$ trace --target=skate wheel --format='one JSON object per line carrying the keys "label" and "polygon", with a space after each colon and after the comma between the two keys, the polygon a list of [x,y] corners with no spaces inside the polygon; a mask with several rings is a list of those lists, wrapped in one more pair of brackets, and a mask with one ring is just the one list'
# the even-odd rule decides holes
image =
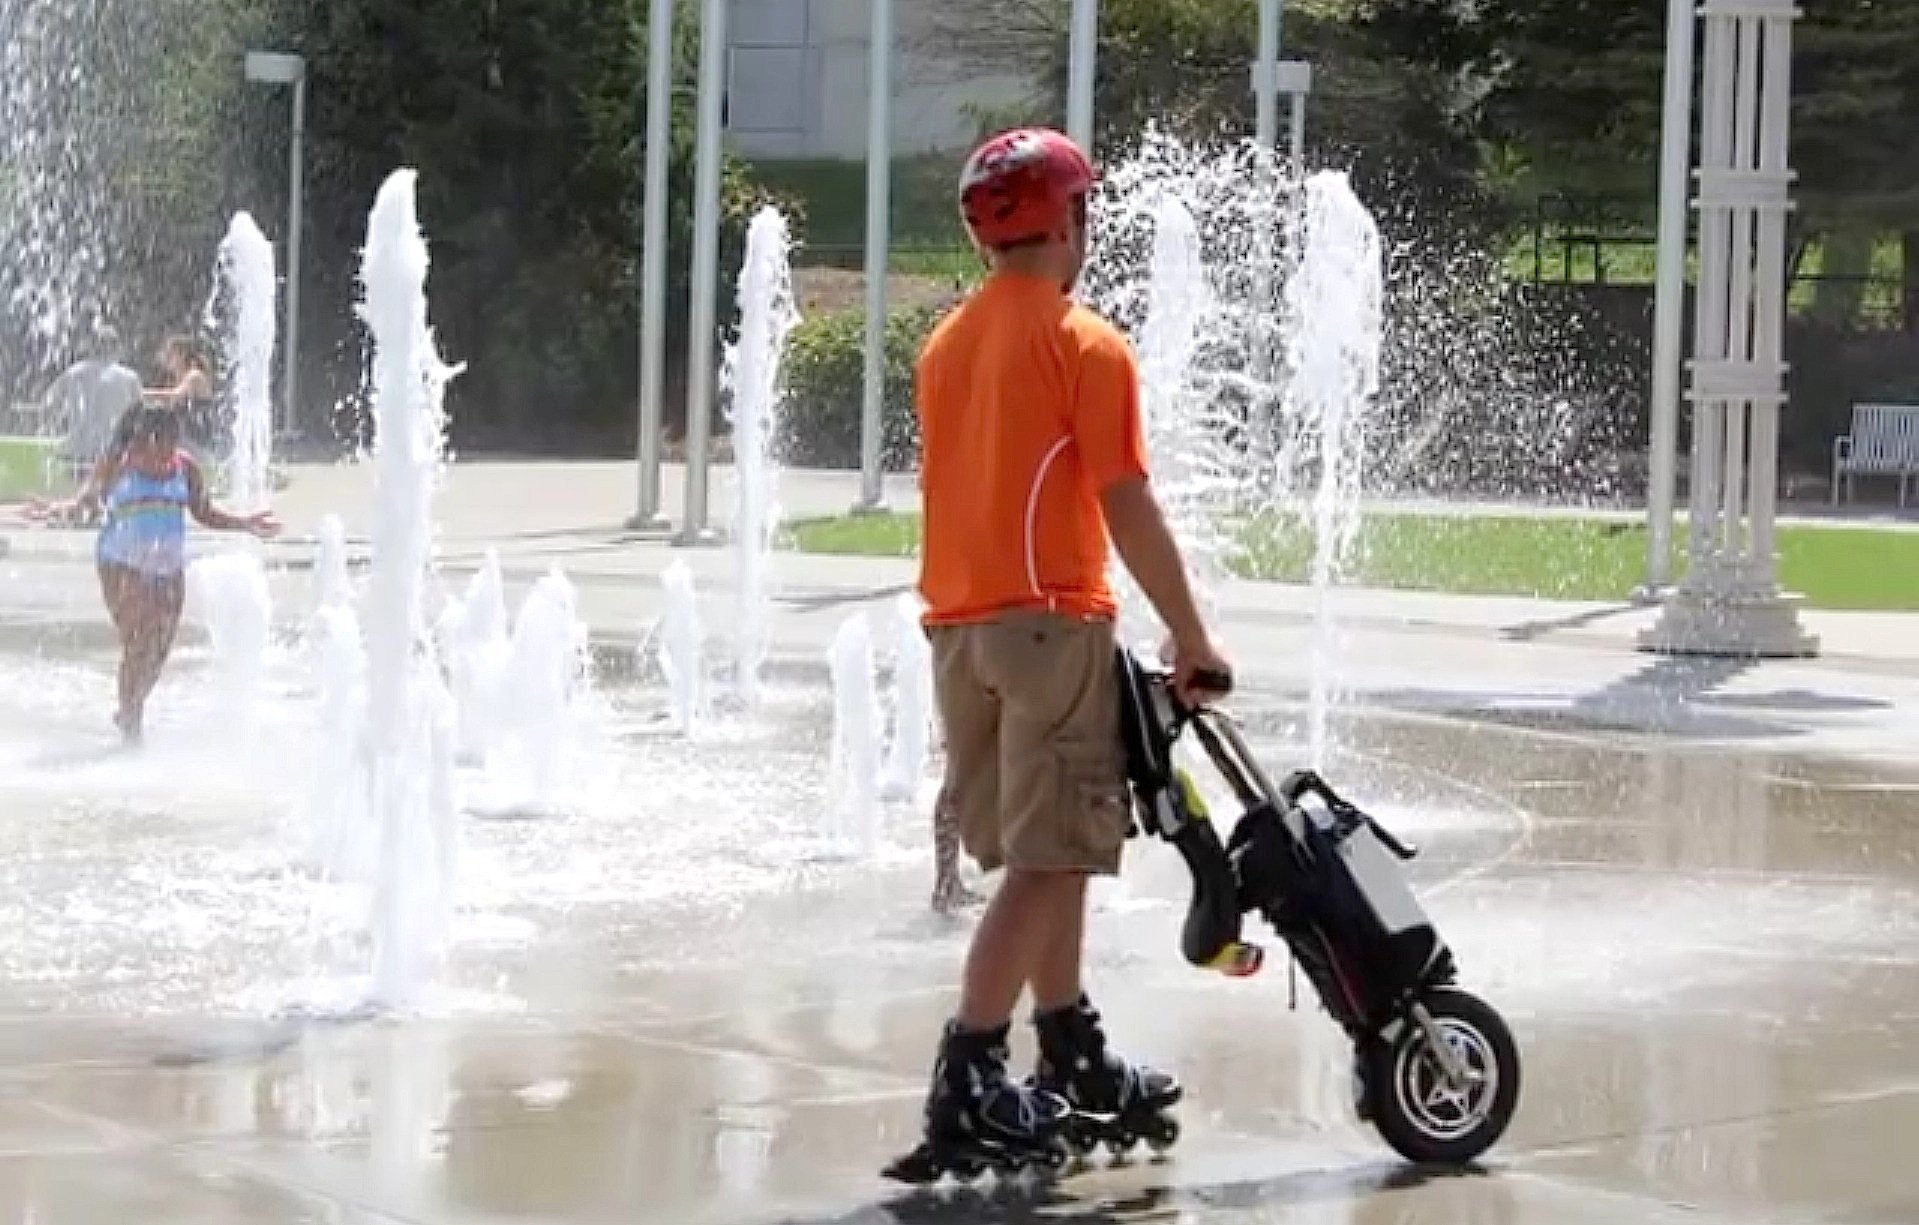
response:
{"label": "skate wheel", "polygon": [[969,1184],[982,1176],[985,1172],[986,1166],[979,1162],[971,1160],[960,1160],[952,1163],[948,1166],[947,1171],[957,1181],[963,1184]]}
{"label": "skate wheel", "polygon": [[1133,1151],[1138,1142],[1139,1137],[1131,1136],[1121,1136],[1109,1139],[1105,1144],[1109,1152],[1115,1159],[1123,1159]]}
{"label": "skate wheel", "polygon": [[898,1159],[886,1167],[882,1172],[884,1176],[895,1181],[916,1186],[931,1186],[939,1181],[942,1171],[930,1152],[923,1147]]}
{"label": "skate wheel", "polygon": [[1176,1144],[1180,1135],[1180,1125],[1176,1119],[1168,1117],[1158,1121],[1152,1130],[1144,1137],[1150,1150],[1157,1155],[1163,1155]]}
{"label": "skate wheel", "polygon": [[1039,1154],[1034,1163],[1035,1168],[1046,1174],[1055,1174],[1066,1168],[1075,1159],[1075,1152],[1063,1138],[1050,1145]]}

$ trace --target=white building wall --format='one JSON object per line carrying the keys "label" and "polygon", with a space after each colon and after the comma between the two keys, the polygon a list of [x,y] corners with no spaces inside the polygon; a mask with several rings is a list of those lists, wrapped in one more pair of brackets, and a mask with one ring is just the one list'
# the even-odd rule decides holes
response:
{"label": "white building wall", "polygon": [[[743,155],[772,158],[864,158],[867,143],[869,0],[732,0],[729,34],[728,140]],[[895,0],[895,57],[893,73],[893,146],[897,155],[965,147],[976,135],[976,122],[964,111],[968,102],[998,107],[1022,100],[1031,88],[1019,73],[1001,73],[953,81],[954,71],[927,44],[928,24],[936,7],[950,10],[971,0]]]}

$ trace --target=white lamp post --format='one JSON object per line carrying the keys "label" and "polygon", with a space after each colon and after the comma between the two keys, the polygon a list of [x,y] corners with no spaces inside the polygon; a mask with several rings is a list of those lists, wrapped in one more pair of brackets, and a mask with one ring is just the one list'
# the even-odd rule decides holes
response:
{"label": "white lamp post", "polygon": [[1071,12],[1067,112],[1067,133],[1089,158],[1093,158],[1094,102],[1098,31],[1098,0],[1073,0]]}
{"label": "white lamp post", "polygon": [[638,475],[638,505],[628,527],[645,531],[661,530],[667,525],[661,515],[660,435],[663,412],[667,251],[667,198],[671,119],[672,32],[674,0],[651,0],[649,15],[649,56],[642,245],[641,361],[637,451]]}
{"label": "white lamp post", "polygon": [[1277,69],[1283,9],[1283,0],[1260,0],[1258,16],[1257,55],[1254,71],[1256,106],[1256,142],[1261,148],[1271,151],[1276,147],[1278,128],[1278,104],[1279,86]]}
{"label": "white lamp post", "polygon": [[299,54],[248,52],[244,60],[245,78],[251,82],[292,87],[292,111],[289,162],[290,188],[286,281],[284,372],[282,415],[279,431],[283,436],[294,431],[299,397],[299,333],[303,204],[304,136],[306,100],[306,63]]}
{"label": "white lamp post", "polygon": [[1665,603],[1660,620],[1640,637],[1641,648],[1670,653],[1741,657],[1815,655],[1819,645],[1797,622],[1797,599],[1781,593],[1776,580],[1773,545],[1779,416],[1784,403],[1785,225],[1794,175],[1788,167],[1793,0],[1707,0],[1699,9],[1704,19],[1703,99],[1696,204],[1700,212],[1700,281],[1689,394],[1693,412],[1689,570]]}
{"label": "white lamp post", "polygon": [[893,0],[871,0],[869,44],[869,121],[867,159],[866,234],[866,314],[861,437],[861,492],[855,512],[879,511],[884,505],[883,462],[882,458],[887,284],[890,247],[891,83]]}
{"label": "white lamp post", "polygon": [[706,0],[702,18],[697,111],[694,242],[692,263],[686,445],[685,511],[676,543],[688,545],[712,543],[718,537],[708,528],[709,443],[716,377],[714,345],[718,265],[719,216],[721,175],[722,103],[726,85],[728,0]]}
{"label": "white lamp post", "polygon": [[1646,600],[1657,599],[1668,584],[1676,481],[1676,459],[1680,394],[1688,220],[1686,196],[1691,160],[1691,102],[1694,68],[1695,0],[1668,0],[1668,11],[1656,267],[1655,324],[1648,466],[1648,549],[1644,581],[1634,596]]}

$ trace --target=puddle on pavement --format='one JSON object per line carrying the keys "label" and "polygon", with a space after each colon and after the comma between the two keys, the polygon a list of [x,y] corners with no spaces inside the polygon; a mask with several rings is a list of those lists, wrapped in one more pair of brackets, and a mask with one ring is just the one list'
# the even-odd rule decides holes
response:
{"label": "puddle on pavement", "polygon": [[[877,1204],[871,1169],[911,1138],[930,1039],[945,1012],[968,925],[929,921],[925,811],[901,805],[888,816],[888,854],[873,862],[805,861],[804,833],[822,801],[829,695],[789,680],[767,723],[689,747],[662,732],[663,693],[630,685],[609,693],[609,786],[564,820],[469,822],[470,869],[482,897],[448,973],[449,998],[478,1002],[358,1027],[290,1026],[271,1021],[309,963],[317,894],[288,866],[301,815],[297,761],[310,697],[287,672],[239,756],[194,722],[197,708],[176,689],[157,756],[97,763],[83,754],[111,682],[98,657],[39,659],[0,654],[0,965],[0,1052],[20,1093],[53,1109],[205,1145],[245,1142],[253,1175],[363,1193],[379,1210],[426,1219],[496,1213],[639,1220],[1172,1220],[1202,1222],[1652,1221],[1834,1214],[1891,1222],[1915,1197],[1899,1137],[1919,1122],[1919,773],[1783,753],[1534,731],[1430,715],[1357,712],[1341,716],[1329,780],[1425,848],[1414,873],[1472,988],[1506,1010],[1527,1052],[1527,1098],[1490,1177],[1426,1181],[1399,1171],[1349,1118],[1339,1035],[1309,1006],[1289,1012],[1283,964],[1246,984],[1197,975],[1174,952],[1185,881],[1170,849],[1140,844],[1094,918],[1088,968],[1118,1035],[1188,1078],[1189,1155],[1163,1173],[1114,1174],[1050,1205],[972,1204],[970,1217]],[[1287,770],[1301,712],[1277,705],[1248,708],[1255,745],[1273,773]],[[62,1012],[151,1036],[139,1055],[89,1056],[98,1038],[63,1033]]]}

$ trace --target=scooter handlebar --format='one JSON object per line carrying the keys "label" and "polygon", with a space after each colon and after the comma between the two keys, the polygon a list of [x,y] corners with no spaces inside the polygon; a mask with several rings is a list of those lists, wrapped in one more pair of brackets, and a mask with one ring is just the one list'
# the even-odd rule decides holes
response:
{"label": "scooter handlebar", "polygon": [[[1183,724],[1198,716],[1206,708],[1204,703],[1190,705],[1183,700],[1176,687],[1174,674],[1168,669],[1158,672],[1159,683],[1163,685],[1178,722]],[[1203,669],[1195,673],[1193,683],[1196,688],[1221,696],[1230,695],[1234,686],[1234,679],[1231,673],[1209,669]]]}
{"label": "scooter handlebar", "polygon": [[1230,672],[1212,669],[1200,669],[1194,674],[1193,683],[1195,687],[1224,696],[1229,695],[1234,687],[1234,677]]}

